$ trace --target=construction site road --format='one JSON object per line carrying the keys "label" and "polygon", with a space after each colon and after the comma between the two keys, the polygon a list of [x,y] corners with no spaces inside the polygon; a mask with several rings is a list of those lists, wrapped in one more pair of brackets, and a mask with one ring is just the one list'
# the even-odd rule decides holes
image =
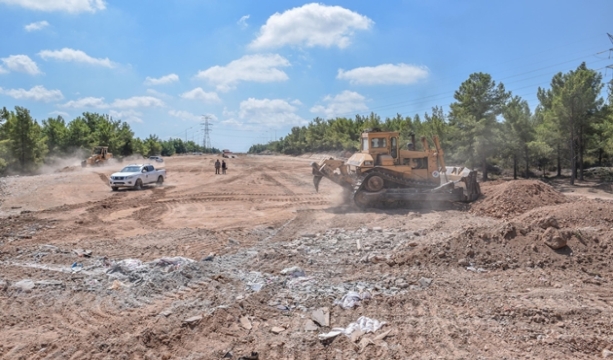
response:
{"label": "construction site road", "polygon": [[315,157],[245,156],[227,159],[228,174],[214,175],[214,155],[166,157],[163,166],[169,174],[163,186],[113,192],[108,185],[108,176],[123,166],[114,162],[105,167],[83,168],[78,164],[35,176],[0,178],[0,359],[590,359],[613,356],[613,268],[613,203],[610,186],[558,187],[536,180],[500,181],[482,184],[483,198],[473,205],[403,209],[360,209],[344,200],[341,188],[324,179],[317,193],[313,187],[310,164]]}

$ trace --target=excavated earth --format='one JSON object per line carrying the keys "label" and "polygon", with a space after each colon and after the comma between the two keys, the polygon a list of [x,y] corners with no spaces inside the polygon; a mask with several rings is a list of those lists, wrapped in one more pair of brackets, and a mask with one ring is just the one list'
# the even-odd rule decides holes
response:
{"label": "excavated earth", "polygon": [[[107,179],[120,165],[90,169],[64,167],[46,175],[0,178],[0,359],[590,359],[613,356],[613,199],[610,194],[596,188],[566,196],[544,182],[529,180],[481,184],[484,197],[467,208],[375,209],[361,210],[343,202],[342,190],[324,179],[318,193],[313,190],[309,163],[315,159],[274,156],[244,156],[229,160],[228,175],[214,175],[214,156],[167,157],[168,179],[163,187],[111,192]],[[333,328],[346,329],[364,317],[380,322],[375,332],[332,333]]]}

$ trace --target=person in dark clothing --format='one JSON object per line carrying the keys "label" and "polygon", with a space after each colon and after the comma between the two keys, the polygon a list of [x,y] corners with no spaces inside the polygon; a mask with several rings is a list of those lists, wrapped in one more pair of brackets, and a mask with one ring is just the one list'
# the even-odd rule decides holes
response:
{"label": "person in dark clothing", "polygon": [[222,170],[222,174],[226,174],[227,166],[225,162],[225,160],[222,160],[221,168]]}
{"label": "person in dark clothing", "polygon": [[218,159],[217,159],[215,163],[215,174],[220,174],[220,163]]}

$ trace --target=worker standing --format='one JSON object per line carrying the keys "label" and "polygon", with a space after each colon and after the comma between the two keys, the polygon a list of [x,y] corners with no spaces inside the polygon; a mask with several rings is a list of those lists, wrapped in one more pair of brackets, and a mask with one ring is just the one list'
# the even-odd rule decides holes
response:
{"label": "worker standing", "polygon": [[226,174],[227,166],[224,159],[223,161],[222,159],[221,169],[222,167],[222,174]]}
{"label": "worker standing", "polygon": [[215,175],[220,174],[220,163],[218,158],[215,163]]}

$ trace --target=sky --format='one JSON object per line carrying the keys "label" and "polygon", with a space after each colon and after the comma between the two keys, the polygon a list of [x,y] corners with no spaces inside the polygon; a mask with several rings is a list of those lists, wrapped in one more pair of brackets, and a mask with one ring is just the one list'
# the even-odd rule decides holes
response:
{"label": "sky", "polygon": [[352,117],[373,112],[383,118],[430,113],[432,106],[441,106],[447,112],[459,85],[475,72],[485,72],[535,108],[537,87],[548,87],[554,73],[572,70],[582,63],[601,72],[605,81],[612,80],[613,46],[606,33],[613,33],[613,1],[524,0],[506,1],[472,0],[412,0],[308,2],[289,0],[146,0],[0,0],[0,107],[25,106],[38,121],[59,116],[69,121],[86,112],[98,112],[128,122],[138,137],[182,138],[202,143],[204,136],[202,123],[207,119],[211,125],[210,139],[212,146],[242,153],[255,143],[264,143],[285,136],[292,127],[305,125],[315,118]]}

